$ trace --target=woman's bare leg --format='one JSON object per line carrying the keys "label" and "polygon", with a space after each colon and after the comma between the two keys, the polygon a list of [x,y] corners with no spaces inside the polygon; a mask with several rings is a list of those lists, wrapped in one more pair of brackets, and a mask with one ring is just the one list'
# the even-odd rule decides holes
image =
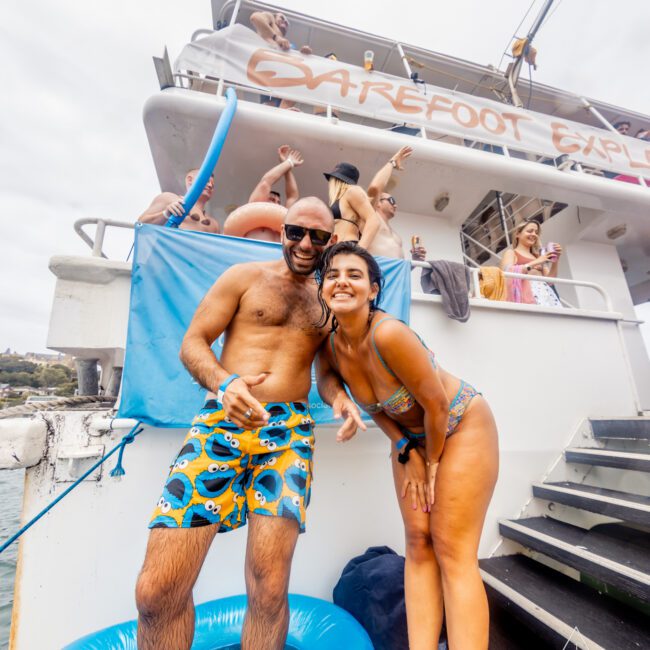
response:
{"label": "woman's bare leg", "polygon": [[405,527],[406,549],[405,577],[404,582],[409,644],[409,650],[431,650],[437,646],[443,620],[442,593],[440,574],[434,552],[429,525],[429,514],[422,511],[421,507],[413,509],[410,493],[403,500],[401,496],[404,474],[404,467],[393,456],[392,461],[393,473],[398,501]]}
{"label": "woman's bare leg", "polygon": [[447,439],[437,474],[435,500],[431,514],[431,528],[436,556],[441,574],[448,639],[451,650],[483,650],[488,648],[489,630],[489,614],[486,593],[480,576],[478,564],[478,547],[486,513],[498,475],[498,446],[496,425],[488,404],[481,396],[476,396],[472,401],[456,432]]}

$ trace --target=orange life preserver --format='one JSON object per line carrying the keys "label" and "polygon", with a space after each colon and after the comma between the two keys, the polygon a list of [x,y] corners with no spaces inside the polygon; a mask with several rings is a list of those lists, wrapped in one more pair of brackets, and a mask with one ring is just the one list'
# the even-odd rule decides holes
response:
{"label": "orange life preserver", "polygon": [[260,229],[266,229],[278,234],[278,237],[281,232],[287,210],[284,206],[268,202],[252,202],[239,207],[230,213],[224,223],[223,234],[232,236],[245,237],[254,231]]}

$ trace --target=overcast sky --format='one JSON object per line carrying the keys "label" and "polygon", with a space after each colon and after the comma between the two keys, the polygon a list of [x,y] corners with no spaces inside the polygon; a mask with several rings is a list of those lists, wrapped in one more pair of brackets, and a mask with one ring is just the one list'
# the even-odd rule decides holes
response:
{"label": "overcast sky", "polygon": [[[159,190],[141,118],[144,101],[159,89],[150,57],[161,54],[165,43],[173,60],[195,29],[212,26],[209,0],[114,0],[110,2],[60,0],[56,2],[5,0],[0,5],[0,53],[3,64],[0,100],[0,286],[0,350],[44,351],[55,277],[48,270],[48,259],[55,254],[88,254],[88,250],[71,228],[74,221],[82,217],[105,217],[132,222]],[[646,68],[650,57],[650,2],[646,0],[556,0],[556,8],[536,40],[539,67],[534,80],[650,114],[650,92]],[[401,0],[327,0],[294,0],[282,6],[482,64],[498,64],[503,51],[530,4],[530,0]],[[524,34],[543,1],[538,0],[519,33]],[[114,254],[125,255],[123,240],[114,246]],[[650,319],[646,304],[640,313]]]}

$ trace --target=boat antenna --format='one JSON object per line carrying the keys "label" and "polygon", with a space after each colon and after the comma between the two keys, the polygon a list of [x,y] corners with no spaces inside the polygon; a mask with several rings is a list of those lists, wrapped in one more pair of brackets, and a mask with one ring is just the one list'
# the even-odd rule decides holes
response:
{"label": "boat antenna", "polygon": [[519,96],[516,88],[524,61],[536,69],[535,60],[536,51],[532,46],[533,39],[539,30],[553,4],[554,0],[545,0],[544,4],[534,21],[526,37],[525,38],[516,40],[512,48],[514,59],[508,66],[505,74],[510,92],[510,100],[513,105],[517,107],[522,107],[523,103]]}

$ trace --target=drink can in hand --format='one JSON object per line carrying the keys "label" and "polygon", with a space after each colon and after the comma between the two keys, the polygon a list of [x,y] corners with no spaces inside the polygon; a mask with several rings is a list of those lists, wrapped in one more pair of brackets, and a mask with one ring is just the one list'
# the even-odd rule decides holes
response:
{"label": "drink can in hand", "polygon": [[558,257],[555,253],[556,248],[556,244],[552,242],[548,242],[546,245],[545,250],[550,256],[550,260],[554,262],[558,259]]}
{"label": "drink can in hand", "polygon": [[414,234],[411,238],[411,250],[415,250],[421,246],[421,241],[419,236]]}

